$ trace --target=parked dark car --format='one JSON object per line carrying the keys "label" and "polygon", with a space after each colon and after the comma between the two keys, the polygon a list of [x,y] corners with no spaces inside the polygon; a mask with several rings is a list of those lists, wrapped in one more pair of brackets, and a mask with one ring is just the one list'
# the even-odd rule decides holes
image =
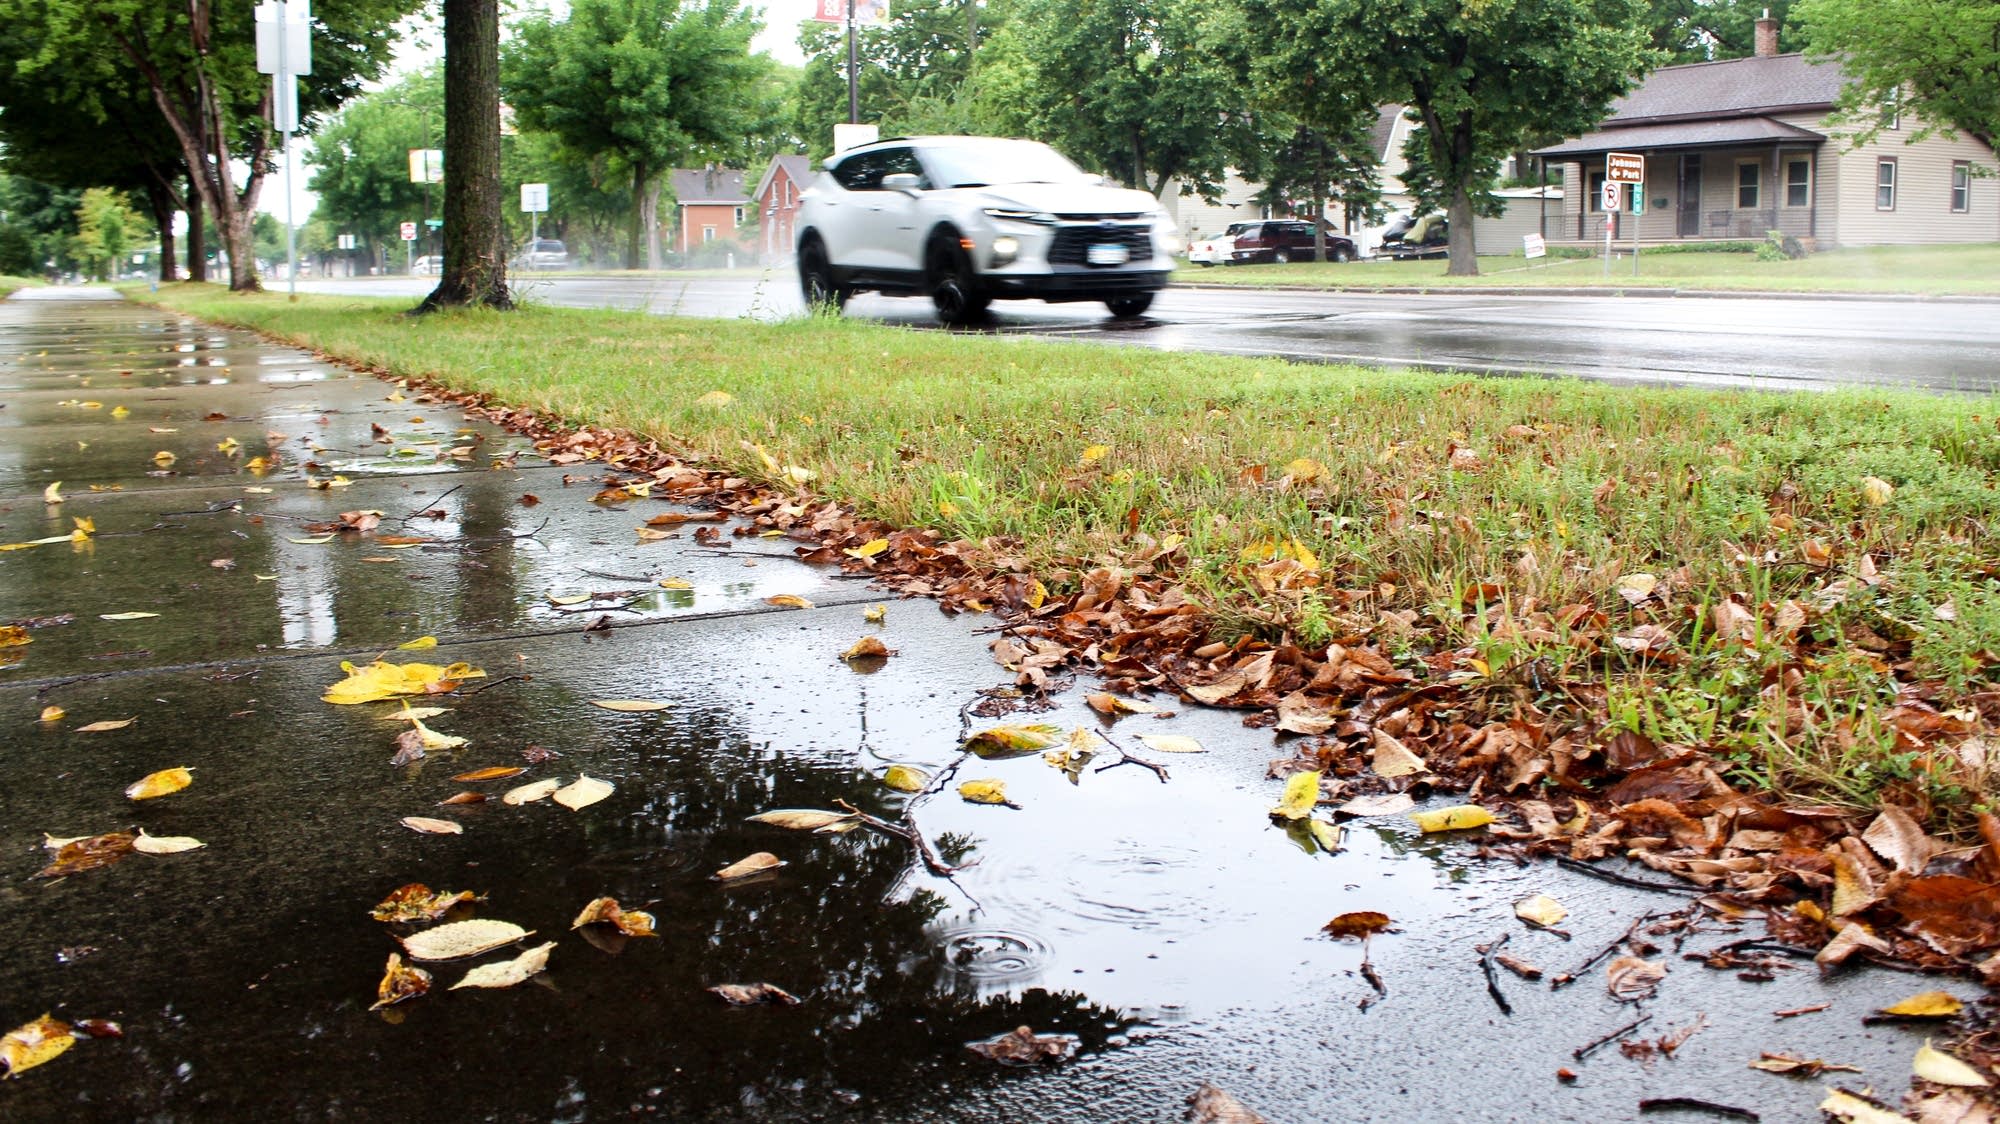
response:
{"label": "parked dark car", "polygon": [[1384,233],[1381,252],[1397,260],[1424,258],[1440,258],[1448,256],[1448,221],[1443,215],[1432,214],[1417,218],[1400,231],[1394,226]]}
{"label": "parked dark car", "polygon": [[[1264,262],[1316,261],[1314,224],[1308,221],[1294,220],[1265,220],[1246,224],[1236,237],[1231,255],[1231,264]],[[1328,232],[1325,237],[1327,259],[1338,262],[1352,261],[1358,254],[1353,240]]]}

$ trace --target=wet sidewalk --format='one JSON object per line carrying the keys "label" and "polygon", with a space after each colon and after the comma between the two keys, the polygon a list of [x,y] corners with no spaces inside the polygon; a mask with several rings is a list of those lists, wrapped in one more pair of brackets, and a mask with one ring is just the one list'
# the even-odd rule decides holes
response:
{"label": "wet sidewalk", "polygon": [[[596,469],[548,464],[522,438],[300,352],[82,290],[29,290],[0,305],[0,543],[29,543],[95,524],[88,538],[0,552],[0,618],[32,639],[0,652],[0,1032],[41,1015],[116,1020],[124,1037],[90,1041],[0,1087],[0,1118],[23,1121],[445,1118],[515,1120],[1157,1121],[1178,1119],[1196,1086],[1213,1081],[1272,1120],[1628,1120],[1646,1098],[1693,1097],[1788,1120],[1815,1120],[1823,1084],[1748,1069],[1768,1049],[1862,1067],[1847,1083],[1900,1095],[1923,1028],[1862,1025],[1863,1015],[1936,983],[1884,971],[1819,980],[1810,962],[1777,960],[1757,983],[1684,957],[1762,933],[1677,924],[1692,894],[1623,887],[1554,868],[1475,859],[1476,840],[1423,838],[1403,816],[1350,822],[1340,854],[1314,853],[1271,824],[1267,761],[1291,753],[1224,712],[1100,720],[1072,690],[1050,711],[1005,719],[1195,737],[1208,752],[1167,757],[1168,781],[1142,768],[1084,769],[1074,782],[1039,756],[965,763],[956,776],[1002,779],[1018,808],[968,805],[949,789],[922,798],[913,820],[960,873],[928,874],[905,842],[872,830],[820,836],[745,821],[767,809],[852,807],[893,822],[911,798],[880,783],[891,763],[937,771],[958,760],[963,710],[1005,677],[986,652],[988,619],[946,618],[928,601],[891,601],[880,626],[863,619],[881,592],[793,558],[783,540],[636,531],[665,502],[596,503]],[[369,918],[377,901],[407,882],[484,894],[469,915],[514,922],[555,943],[546,972],[509,990],[446,990],[472,963],[434,963],[431,994],[370,1012],[397,928]],[[323,703],[342,664],[384,657],[480,668],[427,724],[468,744],[396,766],[397,705]],[[47,880],[42,839],[138,830],[207,845]],[[1061,1065],[1010,1071],[963,1047],[1021,1025],[1080,1037],[1082,1054]],[[612,784],[611,796],[575,811],[550,802],[441,804],[455,794],[586,775]],[[1668,970],[1655,996],[1635,1005],[1608,995],[1604,953],[1631,931]],[[604,894],[658,918],[655,939],[569,928],[583,905]],[[799,1006],[728,1007],[705,988],[765,981],[800,997]],[[1346,911],[1385,912],[1395,926],[1363,946],[1319,931]],[[1488,977],[1475,946],[1501,938],[1546,978]],[[126,785],[176,765],[193,768],[192,786],[154,801],[126,800]],[[1513,903],[1542,892],[1569,908],[1562,934],[1525,927]],[[719,886],[710,874],[757,851],[787,863],[770,876]],[[863,667],[838,656],[865,634],[897,653]],[[380,512],[367,531],[329,531],[348,512]],[[503,765],[528,771],[495,783],[453,778]],[[456,835],[411,831],[411,815],[457,824]],[[647,700],[660,710],[612,712],[600,700]]]}

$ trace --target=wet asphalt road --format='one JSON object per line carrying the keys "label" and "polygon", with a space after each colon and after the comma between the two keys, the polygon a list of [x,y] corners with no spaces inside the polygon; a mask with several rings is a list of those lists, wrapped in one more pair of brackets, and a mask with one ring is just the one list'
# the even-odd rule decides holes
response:
{"label": "wet asphalt road", "polygon": [[[1332,294],[1177,287],[1163,293],[1147,316],[1134,322],[1111,321],[1100,304],[997,303],[990,322],[965,331],[1099,341],[1166,350],[1276,356],[1303,361],[1427,367],[1504,374],[1571,375],[1621,383],[1820,390],[1853,386],[1989,393],[2000,388],[2000,301],[1923,302],[1903,300],[1450,294]],[[795,275],[785,266],[754,274],[644,277],[532,275],[515,280],[525,298],[565,306],[646,309],[660,314],[719,317],[796,315],[801,311]],[[846,314],[909,327],[936,328],[927,300],[869,295],[854,298]],[[430,279],[390,278],[304,282],[301,290],[419,297],[431,289]]]}
{"label": "wet asphalt road", "polygon": [[[664,501],[597,505],[594,476],[538,460],[518,437],[295,351],[151,310],[51,293],[0,305],[0,543],[34,541],[92,518],[96,537],[0,553],[0,623],[29,620],[33,642],[0,653],[0,1029],[42,1014],[117,1019],[125,1038],[90,1042],[0,1087],[0,1120],[36,1122],[387,1119],[798,1121],[1117,1124],[1176,1120],[1195,1085],[1212,1080],[1277,1122],[1632,1120],[1640,1098],[1687,1096],[1759,1110],[1766,1121],[1816,1121],[1821,1085],[1748,1070],[1764,1049],[1860,1065],[1852,1083],[1899,1091],[1926,1028],[1862,1025],[1863,1015],[1939,981],[1860,970],[1824,981],[1804,962],[1755,984],[1683,957],[1759,930],[1674,930],[1651,937],[1669,972],[1656,997],[1634,1006],[1610,999],[1599,954],[1642,915],[1681,908],[1689,894],[1614,886],[1554,867],[1476,858],[1473,839],[1422,837],[1401,817],[1351,822],[1339,855],[1311,854],[1270,822],[1266,761],[1291,752],[1224,711],[1102,722],[1073,689],[1032,721],[1195,736],[1209,752],[1172,758],[1167,783],[1136,767],[1085,772],[1074,785],[1036,756],[968,764],[959,776],[1003,779],[1020,809],[972,806],[943,791],[914,807],[922,831],[976,861],[951,882],[922,872],[902,844],[876,835],[808,836],[743,821],[769,808],[854,806],[893,818],[908,800],[877,781],[892,761],[938,770],[955,760],[963,706],[1006,677],[987,655],[984,618],[947,618],[925,601],[891,601],[880,635],[899,654],[875,668],[840,663],[878,594],[753,536],[723,550],[634,532]],[[383,1013],[366,1010],[393,935],[367,909],[406,881],[485,893],[477,916],[515,921],[558,943],[546,974],[514,990],[444,992],[466,965],[432,964],[438,991]],[[319,699],[341,668],[387,652],[394,660],[467,661],[489,675],[430,724],[471,744],[392,767],[393,704],[335,707]],[[610,780],[614,795],[586,809],[440,804],[464,770],[518,763],[530,743],[563,755],[528,775]],[[41,881],[42,839],[132,828],[202,839],[206,848]],[[1022,1025],[1079,1035],[1084,1055],[1060,1067],[1008,1072],[968,1056],[962,1044]],[[600,893],[656,913],[661,936],[628,942],[568,929],[579,907]],[[1580,981],[1562,990],[1501,975],[1508,1015],[1489,996],[1475,946],[1505,935],[1510,953]],[[1671,1059],[1574,1050],[1641,1017],[1633,1042],[1702,1024]],[[1384,993],[1362,975],[1363,947],[1320,935],[1329,917],[1378,909],[1395,922],[1366,948]],[[727,1009],[702,989],[764,980],[803,996],[800,1007]],[[120,795],[139,776],[177,764],[197,770],[187,791],[137,805]],[[724,890],[706,875],[758,849],[790,863],[774,876]],[[1541,892],[1569,907],[1564,936],[1522,926],[1511,903]],[[352,509],[385,513],[377,531],[324,537],[307,526]],[[459,821],[463,835],[417,835],[396,822],[413,813]],[[606,697],[660,700],[658,714],[615,714],[588,705]],[[283,462],[261,475],[218,446],[232,440]],[[809,597],[812,610],[773,610],[777,592]],[[392,646],[426,634],[436,650],[398,654]]]}

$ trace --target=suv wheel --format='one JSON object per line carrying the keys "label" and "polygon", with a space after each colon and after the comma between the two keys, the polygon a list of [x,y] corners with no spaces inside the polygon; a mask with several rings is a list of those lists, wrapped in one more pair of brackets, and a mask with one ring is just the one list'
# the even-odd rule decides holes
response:
{"label": "suv wheel", "polygon": [[991,298],[979,285],[968,256],[952,237],[941,234],[933,238],[926,256],[926,271],[934,306],[940,319],[947,324],[961,324],[974,319],[990,305]]}
{"label": "suv wheel", "polygon": [[1140,316],[1148,310],[1153,300],[1153,294],[1148,293],[1140,295],[1108,299],[1105,304],[1112,316],[1119,319],[1130,319]]}
{"label": "suv wheel", "polygon": [[1289,250],[1281,247],[1274,251],[1272,261],[1277,264],[1288,264],[1291,260],[1291,256]]}
{"label": "suv wheel", "polygon": [[809,312],[839,312],[852,293],[836,284],[824,245],[815,237],[800,249],[798,267],[802,291]]}
{"label": "suv wheel", "polygon": [[1346,246],[1336,246],[1331,253],[1332,260],[1337,263],[1346,263],[1353,260],[1353,254]]}

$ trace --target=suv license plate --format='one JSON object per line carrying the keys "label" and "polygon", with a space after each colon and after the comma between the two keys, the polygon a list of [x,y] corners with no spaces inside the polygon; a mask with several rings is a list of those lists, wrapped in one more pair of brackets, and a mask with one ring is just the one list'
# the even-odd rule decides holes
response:
{"label": "suv license plate", "polygon": [[1118,244],[1093,244],[1087,248],[1086,260],[1089,265],[1098,266],[1113,266],[1126,264],[1130,259],[1130,251],[1128,247]]}

